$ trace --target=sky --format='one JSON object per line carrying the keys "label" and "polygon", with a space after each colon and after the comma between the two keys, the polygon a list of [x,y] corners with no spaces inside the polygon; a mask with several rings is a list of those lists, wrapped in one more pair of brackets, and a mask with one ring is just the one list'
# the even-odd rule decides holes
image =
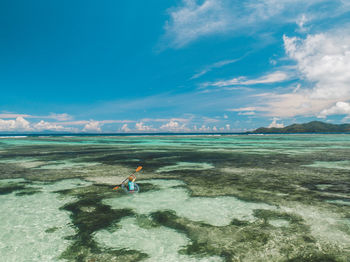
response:
{"label": "sky", "polygon": [[83,0],[38,0],[34,1],[2,0],[0,4],[0,132],[105,132],[109,133],[148,132],[242,132],[261,127],[281,127],[294,123],[301,123],[317,120],[336,124],[350,122],[350,0],[178,0],[174,1],[112,0],[95,1]]}

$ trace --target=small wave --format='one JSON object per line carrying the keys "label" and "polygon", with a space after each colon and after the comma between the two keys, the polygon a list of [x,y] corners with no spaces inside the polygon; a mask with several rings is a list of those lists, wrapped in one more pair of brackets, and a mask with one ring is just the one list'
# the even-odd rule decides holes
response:
{"label": "small wave", "polygon": [[12,135],[10,136],[0,136],[0,138],[25,138],[29,136],[20,136]]}

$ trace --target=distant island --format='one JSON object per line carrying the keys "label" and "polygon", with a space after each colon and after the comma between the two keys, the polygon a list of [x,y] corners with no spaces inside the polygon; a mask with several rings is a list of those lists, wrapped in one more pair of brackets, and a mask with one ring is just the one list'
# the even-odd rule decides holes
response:
{"label": "distant island", "polygon": [[261,127],[253,131],[247,133],[252,134],[256,134],[263,133],[267,134],[272,133],[307,133],[350,133],[350,124],[332,124],[326,123],[319,121],[312,121],[312,122],[301,124],[294,124],[281,128],[277,128],[273,127],[271,128]]}

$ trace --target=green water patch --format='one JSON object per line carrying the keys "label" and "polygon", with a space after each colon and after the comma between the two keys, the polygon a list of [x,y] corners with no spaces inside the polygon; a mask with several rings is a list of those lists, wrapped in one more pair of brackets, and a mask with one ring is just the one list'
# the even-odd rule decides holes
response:
{"label": "green water patch", "polygon": [[[4,195],[0,195],[0,252],[1,256],[9,261],[57,261],[60,255],[71,242],[65,239],[76,232],[70,225],[69,213],[60,209],[61,206],[74,199],[70,198],[61,198],[53,191],[76,187],[77,182],[85,184],[79,180],[67,180],[49,184],[32,182],[32,186],[40,187],[40,191],[33,194],[24,193],[20,196],[14,192]],[[15,179],[13,180],[6,180],[5,183],[10,184],[17,184],[25,182],[21,179]],[[47,230],[51,228],[55,228],[55,231]],[[5,182],[0,180],[1,184]]]}

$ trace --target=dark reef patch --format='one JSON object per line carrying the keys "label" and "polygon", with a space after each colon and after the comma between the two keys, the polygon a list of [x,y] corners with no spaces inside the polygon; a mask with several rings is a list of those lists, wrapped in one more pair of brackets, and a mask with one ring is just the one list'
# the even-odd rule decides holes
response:
{"label": "dark reef patch", "polygon": [[56,227],[52,227],[47,229],[44,231],[47,233],[54,233],[55,232],[60,228]]}
{"label": "dark reef patch", "polygon": [[20,190],[20,191],[16,193],[16,197],[17,196],[32,195],[38,193],[42,192],[41,191],[40,189],[36,188],[24,188],[26,189]]}
{"label": "dark reef patch", "polygon": [[[279,259],[278,261],[308,261],[307,258],[312,259],[309,261],[319,261],[315,258],[324,259],[328,258],[333,259],[328,261],[346,261],[341,258],[337,259],[333,254],[322,253],[318,250],[316,241],[310,233],[309,227],[303,224],[303,220],[295,215],[267,210],[256,210],[255,214],[258,216],[259,220],[252,223],[235,220],[230,225],[220,227],[198,222],[194,222],[178,216],[172,211],[167,211],[155,212],[151,214],[152,219],[160,225],[174,229],[179,232],[186,234],[191,240],[191,244],[183,248],[180,252],[187,255],[202,257],[215,255],[224,258],[225,261],[245,261],[246,259],[250,261],[269,261],[273,256],[266,253],[266,249],[273,248],[277,248]],[[275,219],[280,218],[290,221],[290,226],[286,228],[275,228],[266,222],[270,219]],[[303,247],[303,249],[296,249],[296,247]],[[331,253],[335,251],[328,250]]]}
{"label": "dark reef patch", "polygon": [[9,184],[11,185],[4,186],[0,186],[0,195],[9,194],[16,191],[24,190],[26,188],[25,185],[13,184]]}

